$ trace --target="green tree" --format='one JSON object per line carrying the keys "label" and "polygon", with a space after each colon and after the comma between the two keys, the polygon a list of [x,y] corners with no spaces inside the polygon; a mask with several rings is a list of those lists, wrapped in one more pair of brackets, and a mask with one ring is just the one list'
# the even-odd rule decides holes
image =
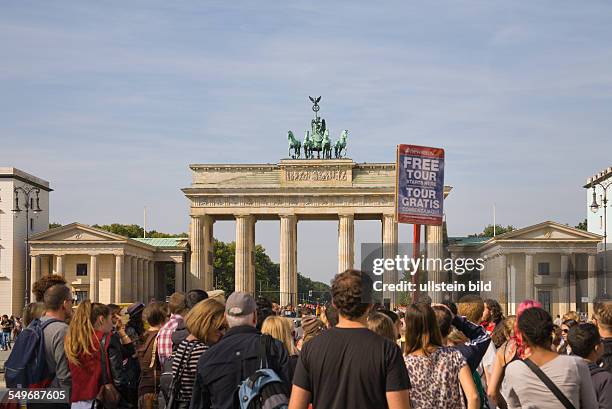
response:
{"label": "green tree", "polygon": [[[493,237],[494,233],[494,229],[492,224],[488,224],[484,229],[482,233],[472,234],[468,237]],[[499,235],[515,230],[515,227],[511,225],[504,227],[499,224],[495,224],[495,235]]]}
{"label": "green tree", "polygon": [[[105,230],[110,232],[116,234],[131,238],[139,238],[143,237],[144,231],[143,227],[133,224],[128,225],[124,224],[113,223],[109,225],[99,225],[95,224],[91,227],[93,227]],[[152,230],[147,232],[147,238],[159,238],[182,237],[188,237],[187,233],[173,234],[163,233]]]}
{"label": "green tree", "polygon": [[59,223],[56,223],[52,222],[54,223],[49,223],[49,229],[51,229],[61,227],[63,226]]}
{"label": "green tree", "polygon": [[581,230],[587,231],[587,220],[586,218],[577,225],[574,227]]}

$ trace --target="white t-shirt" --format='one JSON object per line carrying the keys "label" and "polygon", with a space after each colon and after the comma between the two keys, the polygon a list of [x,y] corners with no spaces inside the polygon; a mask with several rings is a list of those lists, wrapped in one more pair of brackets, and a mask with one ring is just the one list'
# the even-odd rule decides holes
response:
{"label": "white t-shirt", "polygon": [[[572,403],[578,409],[589,409],[599,407],[588,367],[583,360],[573,356],[560,355],[555,358],[540,367],[540,368]],[[558,409],[563,407],[560,401],[525,363],[517,360],[508,364],[505,374],[505,381],[508,393],[507,399],[508,409]]]}

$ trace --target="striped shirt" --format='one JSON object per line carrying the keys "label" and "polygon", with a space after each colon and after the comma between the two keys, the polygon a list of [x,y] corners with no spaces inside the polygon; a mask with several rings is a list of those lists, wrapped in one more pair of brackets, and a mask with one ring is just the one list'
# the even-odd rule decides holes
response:
{"label": "striped shirt", "polygon": [[191,399],[193,388],[197,373],[197,366],[198,360],[201,354],[206,351],[209,347],[203,343],[197,340],[193,340],[189,341],[186,339],[179,344],[173,357],[172,369],[173,379],[176,379],[180,372],[181,377],[179,391],[180,391],[179,400],[189,402]]}

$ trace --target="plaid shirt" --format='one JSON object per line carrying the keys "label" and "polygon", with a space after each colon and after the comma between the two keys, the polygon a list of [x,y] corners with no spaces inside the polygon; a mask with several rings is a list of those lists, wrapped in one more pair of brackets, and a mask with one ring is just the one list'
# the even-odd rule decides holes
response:
{"label": "plaid shirt", "polygon": [[173,333],[177,327],[183,320],[182,316],[175,314],[171,314],[170,318],[166,324],[159,330],[157,337],[157,350],[160,361],[163,364],[164,361],[172,355],[172,340],[171,338]]}

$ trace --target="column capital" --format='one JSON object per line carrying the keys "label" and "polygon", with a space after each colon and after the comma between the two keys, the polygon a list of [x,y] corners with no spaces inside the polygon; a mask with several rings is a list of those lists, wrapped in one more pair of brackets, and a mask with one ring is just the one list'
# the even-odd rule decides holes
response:
{"label": "column capital", "polygon": [[354,219],[354,213],[338,213],[338,217],[339,219],[343,218]]}
{"label": "column capital", "polygon": [[294,213],[280,213],[278,214],[279,218],[284,219],[297,219],[297,215]]}
{"label": "column capital", "polygon": [[395,220],[395,213],[386,213],[382,214],[382,219],[390,219]]}

